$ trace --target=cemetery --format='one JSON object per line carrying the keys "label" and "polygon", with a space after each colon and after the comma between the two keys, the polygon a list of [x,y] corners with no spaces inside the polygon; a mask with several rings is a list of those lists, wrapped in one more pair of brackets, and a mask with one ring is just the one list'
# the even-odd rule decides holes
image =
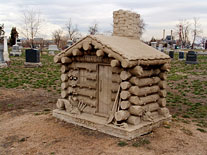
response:
{"label": "cemetery", "polygon": [[[26,48],[20,49],[17,43],[9,47],[4,31],[4,26],[0,24],[0,154],[98,154],[102,155],[111,154],[207,154],[207,134],[207,55],[205,50],[199,52],[194,49],[176,49],[172,46],[165,48],[160,43],[157,49],[157,43],[152,41],[150,46],[140,40],[140,15],[130,11],[119,10],[113,12],[113,35],[87,35],[74,43],[70,41],[70,46],[60,52],[57,45],[51,44],[45,49]],[[167,41],[174,41],[171,35]]]}

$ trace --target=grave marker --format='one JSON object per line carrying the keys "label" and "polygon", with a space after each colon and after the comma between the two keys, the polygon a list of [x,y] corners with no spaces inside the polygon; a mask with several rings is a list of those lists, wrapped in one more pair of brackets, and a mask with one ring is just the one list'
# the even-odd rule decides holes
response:
{"label": "grave marker", "polygon": [[15,56],[21,56],[22,53],[20,49],[19,45],[13,45],[12,48],[12,52],[11,50],[10,55]]}
{"label": "grave marker", "polygon": [[189,64],[197,64],[198,63],[197,60],[197,53],[193,51],[188,51],[188,53],[186,55],[186,62],[184,63]]}
{"label": "grave marker", "polygon": [[27,49],[25,50],[26,62],[24,63],[25,67],[38,67],[42,66],[42,63],[40,61],[40,54],[39,50],[33,49]]}
{"label": "grave marker", "polygon": [[174,51],[169,51],[169,55],[171,59],[172,58],[173,60],[174,56]]}
{"label": "grave marker", "polygon": [[179,53],[179,60],[183,60],[184,58],[184,53],[185,52],[181,51]]}

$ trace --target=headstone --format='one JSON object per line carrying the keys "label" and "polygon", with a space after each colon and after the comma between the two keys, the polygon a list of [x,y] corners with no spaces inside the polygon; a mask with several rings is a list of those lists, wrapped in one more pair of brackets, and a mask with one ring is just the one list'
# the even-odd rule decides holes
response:
{"label": "headstone", "polygon": [[186,55],[186,62],[184,63],[189,64],[197,64],[198,63],[197,60],[197,53],[193,51],[188,51],[188,53]]}
{"label": "headstone", "polygon": [[174,51],[169,51],[169,55],[171,59],[172,58],[173,60],[174,56]]}
{"label": "headstone", "polygon": [[20,49],[19,45],[13,45],[12,48],[12,52],[11,50],[10,55],[15,56],[21,56],[22,53]]}
{"label": "headstone", "polygon": [[6,36],[2,36],[1,38],[0,36],[0,40],[4,41],[2,42],[4,43],[0,42],[0,68],[7,67],[8,65],[6,64],[10,62],[8,51],[7,41],[7,37]]}
{"label": "headstone", "polygon": [[40,61],[40,54],[39,50],[33,49],[27,49],[25,50],[26,62],[24,63],[25,65],[25,67],[38,67],[42,66],[42,63]]}
{"label": "headstone", "polygon": [[181,51],[179,53],[179,60],[184,60],[184,53],[185,52]]}
{"label": "headstone", "polygon": [[55,55],[55,51],[59,51],[59,48],[58,50],[57,45],[49,45],[48,52],[49,50],[49,55]]}
{"label": "headstone", "polygon": [[3,51],[4,47],[3,44],[0,44],[0,63],[3,63],[4,62]]}
{"label": "headstone", "polygon": [[157,42],[151,42],[151,46],[155,48],[156,50]]}

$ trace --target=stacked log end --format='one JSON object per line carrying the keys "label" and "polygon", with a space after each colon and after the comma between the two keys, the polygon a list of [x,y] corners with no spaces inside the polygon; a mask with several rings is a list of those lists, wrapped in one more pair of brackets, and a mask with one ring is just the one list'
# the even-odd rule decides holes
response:
{"label": "stacked log end", "polygon": [[[166,72],[170,67],[168,63],[163,65],[154,65],[153,67],[147,66],[149,67],[139,66],[139,65],[128,69],[124,69],[124,70],[120,72],[120,78],[121,80],[120,85],[121,89],[120,96],[121,100],[119,103],[119,108],[120,108],[118,112],[116,112],[115,119],[118,121],[124,121],[129,124],[133,125],[137,125],[145,121],[152,121],[160,117],[169,117],[169,111],[166,107],[166,99],[167,91],[166,93],[167,81],[166,83],[167,76]],[[111,66],[116,67],[121,65],[116,61],[111,62]]]}

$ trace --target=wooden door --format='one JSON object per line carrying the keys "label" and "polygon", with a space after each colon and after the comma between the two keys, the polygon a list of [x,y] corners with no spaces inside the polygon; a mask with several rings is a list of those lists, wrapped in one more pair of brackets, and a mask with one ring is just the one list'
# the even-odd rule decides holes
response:
{"label": "wooden door", "polygon": [[112,74],[111,67],[109,66],[99,65],[98,69],[99,73],[99,91],[99,96],[98,94],[99,101],[98,105],[97,110],[98,113],[104,116],[108,116],[108,114],[111,108],[111,90],[112,82],[111,77],[112,79]]}

